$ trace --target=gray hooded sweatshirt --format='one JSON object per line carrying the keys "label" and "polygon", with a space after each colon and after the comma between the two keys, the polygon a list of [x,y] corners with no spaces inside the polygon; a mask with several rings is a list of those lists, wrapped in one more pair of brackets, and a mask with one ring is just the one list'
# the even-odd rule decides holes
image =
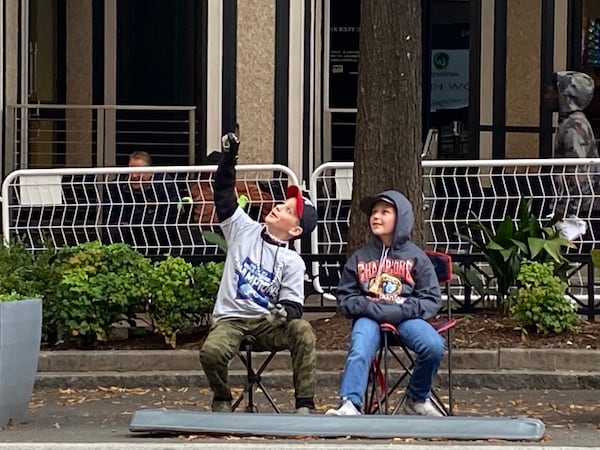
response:
{"label": "gray hooded sweatshirt", "polygon": [[389,190],[375,196],[379,198],[384,197],[395,204],[397,216],[392,247],[386,248],[378,237],[373,236],[369,243],[357,250],[348,260],[344,267],[337,291],[338,309],[344,316],[354,319],[367,317],[379,323],[387,322],[397,324],[408,319],[421,318],[426,320],[435,316],[441,305],[440,289],[435,270],[429,258],[423,250],[408,240],[414,223],[414,218],[411,204],[400,192]]}
{"label": "gray hooded sweatshirt", "polygon": [[598,152],[595,137],[591,126],[583,111],[590,103],[594,94],[594,81],[589,75],[579,72],[568,71],[556,73],[560,120],[556,133],[555,146],[555,157],[576,158],[598,158]]}
{"label": "gray hooded sweatshirt", "polygon": [[[555,143],[555,158],[598,158],[598,151],[595,137],[591,126],[583,111],[590,103],[594,94],[594,80],[588,75],[580,72],[567,71],[556,73],[559,109],[559,125],[556,132]],[[557,200],[555,212],[562,216],[573,214],[581,216],[589,216],[593,192],[598,192],[598,187],[600,183],[597,166],[579,167],[577,175],[557,177]],[[566,172],[574,172],[576,167],[572,166],[566,168]]]}

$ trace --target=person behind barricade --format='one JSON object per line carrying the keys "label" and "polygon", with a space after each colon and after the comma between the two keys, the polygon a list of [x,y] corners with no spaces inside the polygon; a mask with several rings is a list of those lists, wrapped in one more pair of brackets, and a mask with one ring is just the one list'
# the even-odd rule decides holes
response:
{"label": "person behind barricade", "polygon": [[213,311],[211,328],[200,351],[200,360],[213,394],[211,408],[213,412],[231,412],[232,395],[228,382],[228,365],[237,352],[244,336],[250,335],[255,338],[254,348],[268,351],[290,350],[292,362],[296,413],[307,414],[314,408],[314,375],[316,368],[315,334],[309,322],[301,318],[303,313],[305,264],[300,256],[290,245],[296,239],[310,234],[317,224],[317,211],[298,186],[290,185],[287,189],[287,199],[273,207],[262,225],[249,217],[238,205],[235,194],[236,173],[235,168],[240,140],[232,132],[223,137],[223,154],[214,177],[214,193],[216,212],[228,247],[223,276]]}
{"label": "person behind barricade", "polygon": [[[553,80],[551,88],[544,98],[551,109],[559,111],[559,123],[556,133],[554,145],[554,158],[599,158],[597,144],[592,127],[583,111],[591,103],[594,93],[594,80],[588,75],[584,73],[571,71],[553,73]],[[593,195],[597,192],[600,185],[600,173],[597,165],[586,165],[565,167],[565,175],[559,175],[555,177],[557,188],[557,198],[554,208],[554,214],[558,214],[560,218],[569,218],[576,219],[576,215],[589,217],[593,206]]]}
{"label": "person behind barricade", "polygon": [[399,191],[389,190],[364,199],[360,203],[361,210],[368,215],[372,237],[370,241],[350,256],[343,269],[337,291],[338,312],[353,321],[348,353],[339,391],[341,400],[339,408],[327,410],[326,415],[358,415],[362,412],[370,365],[381,344],[380,325],[386,323],[392,324],[397,328],[401,341],[417,355],[413,373],[408,384],[403,412],[414,415],[441,416],[430,400],[432,383],[445,351],[445,341],[427,321],[436,315],[441,305],[441,296],[436,272],[428,256],[409,239],[414,220],[411,203]]}
{"label": "person behind barricade", "polygon": [[[114,182],[108,185],[107,196],[104,201],[104,212],[111,242],[124,242],[137,247],[155,248],[172,246],[176,240],[175,233],[169,233],[170,228],[177,223],[180,195],[175,182],[169,174],[145,172],[130,172],[127,177],[121,176]],[[128,167],[150,167],[152,163],[151,155],[144,151],[135,151],[129,155]]]}

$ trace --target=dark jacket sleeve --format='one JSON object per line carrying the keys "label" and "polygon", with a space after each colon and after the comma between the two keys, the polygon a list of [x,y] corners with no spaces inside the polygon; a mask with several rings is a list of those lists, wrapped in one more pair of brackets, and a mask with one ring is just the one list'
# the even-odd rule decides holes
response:
{"label": "dark jacket sleeve", "polygon": [[280,301],[287,313],[287,321],[301,318],[303,313],[303,307],[300,303],[287,300]]}
{"label": "dark jacket sleeve", "polygon": [[227,153],[223,153],[215,175],[214,182],[214,196],[216,212],[219,221],[222,222],[232,216],[238,206],[235,193],[235,182],[236,178],[235,165],[235,160]]}

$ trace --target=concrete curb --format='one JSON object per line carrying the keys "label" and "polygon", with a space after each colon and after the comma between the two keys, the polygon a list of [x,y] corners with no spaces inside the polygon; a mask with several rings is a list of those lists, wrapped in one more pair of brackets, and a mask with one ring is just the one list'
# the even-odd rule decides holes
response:
{"label": "concrete curb", "polygon": [[[119,351],[41,351],[35,388],[89,388],[99,386],[143,387],[176,386],[207,386],[198,359],[198,352],[194,350],[138,351]],[[600,389],[600,350],[527,349],[467,350],[453,350],[453,382],[455,386],[474,388],[509,389]],[[346,355],[346,351],[318,352],[316,381],[319,387],[337,388]],[[286,388],[290,386],[290,360],[288,352],[281,352],[272,361],[264,377],[269,386]],[[243,385],[245,374],[243,367],[237,358],[232,361],[230,375],[232,385]],[[445,363],[438,373],[440,386],[447,384],[448,374]],[[266,354],[256,354],[254,364],[259,364]]]}
{"label": "concrete curb", "polygon": [[[101,372],[105,371],[126,372],[153,371],[194,371],[200,368],[198,350],[148,350],[136,351],[116,350],[114,351],[41,351],[38,366],[38,372]],[[454,350],[452,354],[453,368],[469,370],[505,370],[576,371],[591,372],[600,370],[600,350],[524,349],[501,349],[494,350],[468,349]],[[317,368],[323,371],[337,371],[343,369],[346,355],[346,351],[319,351],[317,355]],[[289,352],[285,351],[277,354],[270,364],[271,370],[291,370]],[[231,370],[241,370],[243,367],[237,358],[232,361]],[[257,364],[265,358],[268,353],[256,353],[253,359]],[[446,367],[445,361],[441,368]]]}
{"label": "concrete curb", "polygon": [[[50,389],[67,388],[88,389],[98,387],[118,386],[123,388],[156,387],[168,386],[175,387],[209,387],[201,370],[180,372],[171,371],[137,372],[73,372],[39,373],[34,386],[39,389]],[[518,389],[600,389],[600,372],[533,371],[500,371],[458,370],[453,373],[453,386],[473,389],[480,388],[513,390]],[[266,372],[263,377],[265,384],[272,388],[289,388],[291,384],[291,372],[275,370]],[[335,389],[339,387],[341,372],[316,371],[316,383],[319,388]],[[243,387],[245,379],[245,371],[230,371],[230,381],[232,386]],[[448,377],[446,371],[439,371],[436,384],[440,386],[446,386]]]}

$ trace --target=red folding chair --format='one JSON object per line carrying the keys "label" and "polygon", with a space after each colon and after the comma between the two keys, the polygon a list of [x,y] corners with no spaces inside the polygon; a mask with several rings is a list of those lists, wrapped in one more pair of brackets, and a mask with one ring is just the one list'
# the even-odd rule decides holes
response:
{"label": "red folding chair", "polygon": [[[380,349],[370,368],[369,379],[364,408],[366,414],[389,414],[390,400],[405,381],[408,382],[414,366],[414,356],[399,338],[397,328],[393,324],[385,323],[380,326],[382,336]],[[441,413],[447,416],[453,414],[452,369],[452,329],[457,322],[452,316],[449,293],[449,283],[452,278],[452,260],[448,254],[439,252],[426,251],[434,266],[439,283],[444,286],[444,291],[448,295],[447,310],[447,316],[441,320],[430,323],[438,333],[445,335],[447,344],[448,390],[448,406],[446,406],[436,391],[432,389],[432,402]],[[389,363],[394,361],[398,364],[401,373],[395,381],[390,381],[391,374],[389,369]],[[406,391],[404,391],[392,410],[392,414],[397,414],[406,399]]]}

